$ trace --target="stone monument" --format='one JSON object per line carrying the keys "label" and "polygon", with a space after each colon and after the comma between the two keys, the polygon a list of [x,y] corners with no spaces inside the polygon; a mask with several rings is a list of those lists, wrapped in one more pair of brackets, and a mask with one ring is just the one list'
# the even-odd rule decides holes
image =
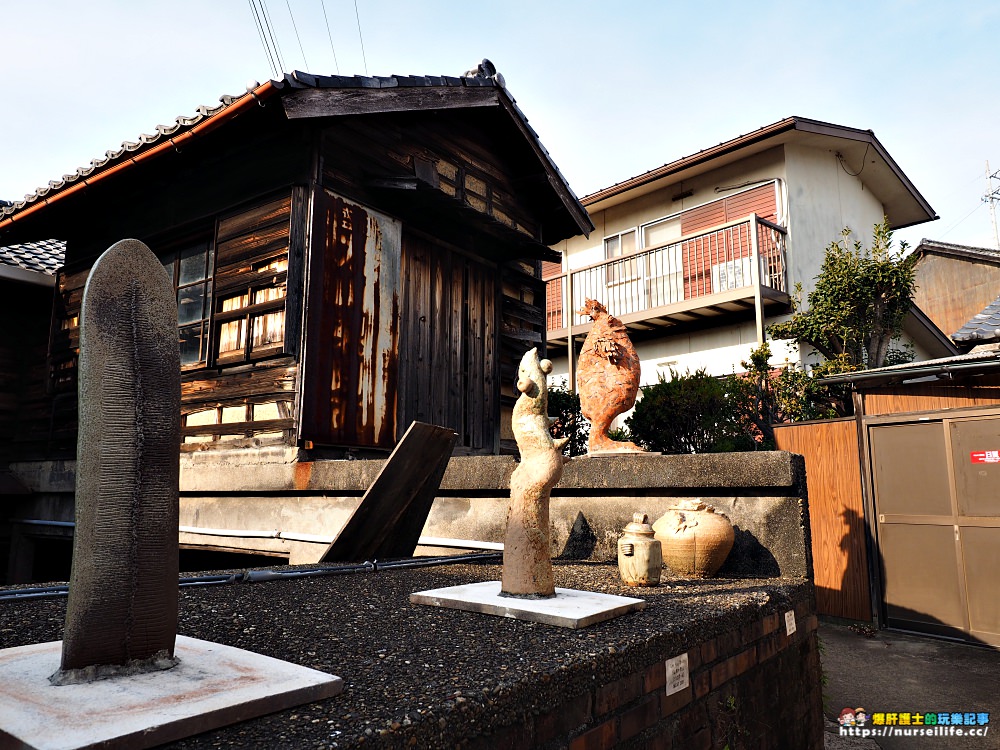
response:
{"label": "stone monument", "polygon": [[510,481],[511,496],[507,518],[501,591],[504,596],[542,598],[555,596],[550,547],[549,503],[551,490],[562,476],[563,464],[571,460],[560,452],[569,438],[553,440],[549,429],[547,376],[552,370],[552,363],[548,359],[538,360],[538,349],[534,348],[521,357],[516,388],[521,393],[513,409],[512,429],[520,454],[520,462],[513,472]]}
{"label": "stone monument", "polygon": [[631,408],[635,403],[640,381],[640,361],[623,322],[609,314],[605,306],[598,301],[588,298],[577,314],[591,316],[593,325],[582,346],[577,369],[577,392],[580,399],[582,415],[592,422],[588,444],[588,455],[615,453],[640,453],[644,450],[632,442],[612,440],[607,434],[613,419]]}
{"label": "stone monument", "polygon": [[74,550],[60,670],[50,678],[54,684],[100,679],[125,670],[133,673],[173,667],[177,623],[180,367],[177,337],[177,305],[172,281],[157,258],[138,240],[122,240],[102,255],[88,276],[80,318],[79,413]]}
{"label": "stone monument", "polygon": [[85,287],[80,317],[79,420],[74,551],[63,641],[0,650],[0,746],[40,750],[103,747],[147,748],[239,721],[340,693],[344,683],[339,677],[228,646],[178,635],[178,531],[180,383],[176,300],[173,283],[154,254],[138,240],[124,240],[113,245],[94,265]]}

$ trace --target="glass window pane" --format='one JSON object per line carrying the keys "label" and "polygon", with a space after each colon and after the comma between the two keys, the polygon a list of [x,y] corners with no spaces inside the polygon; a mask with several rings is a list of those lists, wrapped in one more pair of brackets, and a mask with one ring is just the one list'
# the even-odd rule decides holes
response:
{"label": "glass window pane", "polygon": [[186,365],[195,364],[203,360],[202,352],[203,328],[201,322],[193,326],[187,326],[179,328],[179,338],[180,356],[181,366]]}
{"label": "glass window pane", "polygon": [[604,242],[605,250],[605,257],[609,259],[620,256],[620,244],[618,236],[606,238]]}
{"label": "glass window pane", "polygon": [[254,290],[253,297],[254,304],[271,301],[283,298],[285,295],[285,288],[283,285],[276,287],[267,287],[260,289]]}
{"label": "glass window pane", "polygon": [[178,289],[178,324],[183,325],[203,319],[204,315],[204,305],[206,297],[206,284],[196,284]]}
{"label": "glass window pane", "polygon": [[636,234],[635,230],[621,234],[621,255],[627,255],[635,252],[636,248]]}
{"label": "glass window pane", "polygon": [[226,312],[243,308],[249,304],[249,295],[247,292],[226,297],[221,300],[221,312]]}
{"label": "glass window pane", "polygon": [[244,348],[245,340],[244,335],[245,321],[243,318],[236,320],[224,323],[219,327],[219,355],[229,352],[240,351]]}
{"label": "glass window pane", "polygon": [[201,280],[206,279],[206,259],[208,247],[208,243],[200,243],[180,251],[179,273],[178,284],[182,285]]}
{"label": "glass window pane", "polygon": [[255,316],[253,320],[252,349],[256,349],[262,346],[279,343],[283,341],[285,314],[283,310],[263,315]]}
{"label": "glass window pane", "polygon": [[667,244],[681,237],[680,219],[676,218],[663,221],[647,226],[643,228],[643,245],[647,248],[659,247]]}

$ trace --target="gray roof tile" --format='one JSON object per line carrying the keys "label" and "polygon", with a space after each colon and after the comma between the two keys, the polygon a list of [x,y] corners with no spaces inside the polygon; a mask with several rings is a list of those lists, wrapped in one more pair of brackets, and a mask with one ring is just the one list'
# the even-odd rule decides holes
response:
{"label": "gray roof tile", "polygon": [[952,334],[952,339],[957,342],[964,343],[986,343],[1000,340],[1000,296],[962,326],[956,333]]}
{"label": "gray roof tile", "polygon": [[0,247],[0,265],[4,265],[16,267],[26,270],[44,273],[48,275],[54,275],[57,269],[62,266],[65,253],[65,241],[51,239],[46,240]]}

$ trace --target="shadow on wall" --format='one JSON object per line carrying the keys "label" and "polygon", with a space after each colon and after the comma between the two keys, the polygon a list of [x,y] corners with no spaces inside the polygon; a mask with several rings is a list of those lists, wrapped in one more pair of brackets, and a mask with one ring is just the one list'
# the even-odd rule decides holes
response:
{"label": "shadow on wall", "polygon": [[[577,515],[562,550],[555,558],[561,560],[582,560],[589,559],[594,553],[598,539],[591,526],[581,510]],[[555,532],[551,538],[556,539]]]}
{"label": "shadow on wall", "polygon": [[718,577],[738,576],[775,577],[781,577],[781,571],[777,560],[771,552],[763,545],[753,533],[734,524],[735,539],[733,547],[717,574]]}

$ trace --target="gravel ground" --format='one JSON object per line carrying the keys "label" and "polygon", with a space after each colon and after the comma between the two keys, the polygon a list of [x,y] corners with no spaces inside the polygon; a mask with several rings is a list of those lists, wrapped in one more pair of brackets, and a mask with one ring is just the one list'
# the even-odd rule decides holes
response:
{"label": "gravel ground", "polygon": [[[617,678],[651,662],[666,646],[679,652],[695,641],[760,617],[762,607],[770,612],[785,609],[806,583],[787,579],[714,579],[706,581],[667,579],[657,588],[633,589],[621,584],[613,565],[590,563],[555,564],[556,586],[642,597],[649,602],[645,610],[576,631],[480,614],[409,604],[408,595],[414,591],[500,578],[499,564],[471,564],[180,589],[180,634],[234,646],[339,675],[346,681],[343,695],[189,738],[170,746],[178,748],[236,748],[455,747],[455,741],[516,720],[524,712],[539,711],[591,686],[598,672],[603,680]],[[66,599],[48,599],[0,603],[0,648],[61,639]]]}

